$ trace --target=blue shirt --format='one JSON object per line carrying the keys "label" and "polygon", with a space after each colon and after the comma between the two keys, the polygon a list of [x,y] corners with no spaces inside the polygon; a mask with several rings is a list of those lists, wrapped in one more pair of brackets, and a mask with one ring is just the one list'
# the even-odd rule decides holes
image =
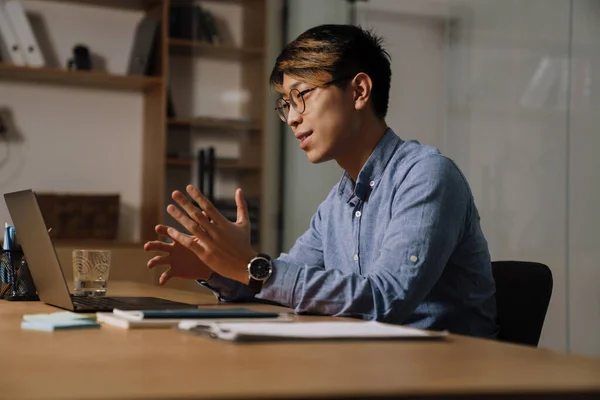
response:
{"label": "blue shirt", "polygon": [[488,245],[480,226],[480,219],[468,182],[454,162],[432,147],[413,141],[403,141],[389,128],[359,173],[356,184],[346,173],[332,189],[311,220],[309,229],[299,238],[288,254],[283,254],[274,261],[274,272],[258,295],[254,297],[245,285],[214,274],[209,281],[201,283],[213,290],[221,301],[266,300],[293,308],[296,313],[305,313],[352,317],[482,337],[495,337],[497,333],[495,291]]}

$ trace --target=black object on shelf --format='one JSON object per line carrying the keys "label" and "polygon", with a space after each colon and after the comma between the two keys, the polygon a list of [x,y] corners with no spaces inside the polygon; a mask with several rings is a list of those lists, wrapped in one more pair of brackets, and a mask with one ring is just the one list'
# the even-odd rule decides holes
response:
{"label": "black object on shelf", "polygon": [[205,179],[205,150],[201,148],[198,152],[198,161],[197,165],[198,171],[198,181],[197,185],[200,192],[204,193]]}
{"label": "black object on shelf", "polygon": [[214,147],[209,147],[208,152],[207,168],[208,168],[207,175],[208,173],[208,179],[207,190],[206,195],[209,200],[214,203],[214,197],[215,175],[215,151]]}
{"label": "black object on shelf", "polygon": [[170,118],[175,118],[176,114],[171,90],[170,86],[167,91],[167,117]]}
{"label": "black object on shelf", "polygon": [[92,63],[89,49],[87,46],[79,44],[73,47],[73,57],[68,60],[67,67],[70,70],[92,70]]}
{"label": "black object on shelf", "polygon": [[193,41],[202,41],[215,44],[220,42],[220,35],[218,31],[214,16],[210,12],[199,5],[195,5],[191,2],[173,1],[169,13],[169,37],[176,39],[183,39]]}
{"label": "black object on shelf", "polygon": [[141,20],[137,26],[128,66],[128,74],[133,75],[153,75],[156,71],[156,58],[158,50],[158,42],[157,37],[160,24],[159,20],[150,16],[146,16]]}
{"label": "black object on shelf", "polygon": [[214,197],[215,175],[216,174],[215,167],[216,163],[214,146],[206,149],[200,149],[198,152],[198,188],[203,195],[209,199],[214,205]]}

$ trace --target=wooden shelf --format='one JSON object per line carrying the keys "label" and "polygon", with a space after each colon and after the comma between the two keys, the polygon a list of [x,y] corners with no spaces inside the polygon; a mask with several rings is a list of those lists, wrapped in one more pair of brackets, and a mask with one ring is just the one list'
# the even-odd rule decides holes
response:
{"label": "wooden shelf", "polygon": [[162,83],[162,79],[155,77],[117,75],[96,71],[89,71],[69,70],[57,68],[48,68],[26,67],[0,63],[0,80],[5,81],[14,81],[61,85],[66,86],[75,86],[99,88],[112,90],[131,91],[145,91]]}
{"label": "wooden shelf", "polygon": [[260,166],[256,165],[241,164],[235,160],[221,159],[217,159],[216,166],[218,169],[225,170],[247,171],[249,172],[256,171],[256,172],[260,171]]}
{"label": "wooden shelf", "polygon": [[169,126],[174,127],[202,129],[234,130],[237,131],[256,131],[261,129],[261,128],[258,122],[246,121],[239,121],[227,119],[201,117],[199,118],[186,119],[184,118],[173,118],[168,120]]}
{"label": "wooden shelf", "polygon": [[165,163],[169,166],[176,167],[191,167],[193,166],[193,162],[191,159],[175,158],[167,158]]}
{"label": "wooden shelf", "polygon": [[68,3],[80,5],[100,6],[103,7],[120,9],[143,10],[148,9],[157,4],[160,4],[162,0],[51,0],[51,1],[63,3]]}
{"label": "wooden shelf", "polygon": [[[260,171],[260,166],[240,164],[237,160],[220,159],[216,159],[216,168],[222,170],[243,171],[252,172],[256,172]],[[169,166],[176,167],[188,167],[188,168],[193,166],[193,160],[186,158],[167,158],[165,163]]]}
{"label": "wooden shelf", "polygon": [[[261,0],[203,0],[201,1],[206,2],[211,3],[209,2],[218,3],[223,3],[238,4],[242,5],[256,3],[254,2],[258,2]],[[172,4],[177,7],[177,3],[185,3],[190,1],[188,0],[171,0],[171,4]]]}
{"label": "wooden shelf", "polygon": [[182,39],[169,38],[169,48],[174,53],[185,55],[208,57],[212,58],[230,60],[240,60],[259,57],[263,56],[265,52],[263,48],[238,47],[229,45],[214,45],[210,43],[199,41],[193,41]]}

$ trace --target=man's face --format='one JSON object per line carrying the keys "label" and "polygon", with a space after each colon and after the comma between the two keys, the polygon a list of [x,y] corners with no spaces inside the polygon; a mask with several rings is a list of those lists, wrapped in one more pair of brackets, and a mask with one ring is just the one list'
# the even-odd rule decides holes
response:
{"label": "man's face", "polygon": [[[353,105],[351,83],[343,90],[334,85],[317,88],[303,95],[305,108],[301,115],[291,105],[287,121],[296,138],[300,140],[300,148],[305,151],[310,162],[317,163],[328,161],[336,158],[349,139],[352,135],[351,129],[354,109]],[[301,92],[307,89],[311,89],[315,86],[284,75],[283,86],[285,92],[284,99],[289,101],[289,93],[293,88]]]}

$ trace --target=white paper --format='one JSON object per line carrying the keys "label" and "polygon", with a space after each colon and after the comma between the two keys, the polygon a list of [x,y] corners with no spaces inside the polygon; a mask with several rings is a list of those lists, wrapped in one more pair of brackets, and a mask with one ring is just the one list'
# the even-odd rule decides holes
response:
{"label": "white paper", "polygon": [[448,332],[433,332],[412,328],[371,321],[365,322],[297,322],[285,324],[275,323],[219,323],[205,326],[205,330],[209,331],[211,335],[226,340],[236,340],[266,338],[297,339],[354,339],[413,338],[438,338],[446,336]]}

